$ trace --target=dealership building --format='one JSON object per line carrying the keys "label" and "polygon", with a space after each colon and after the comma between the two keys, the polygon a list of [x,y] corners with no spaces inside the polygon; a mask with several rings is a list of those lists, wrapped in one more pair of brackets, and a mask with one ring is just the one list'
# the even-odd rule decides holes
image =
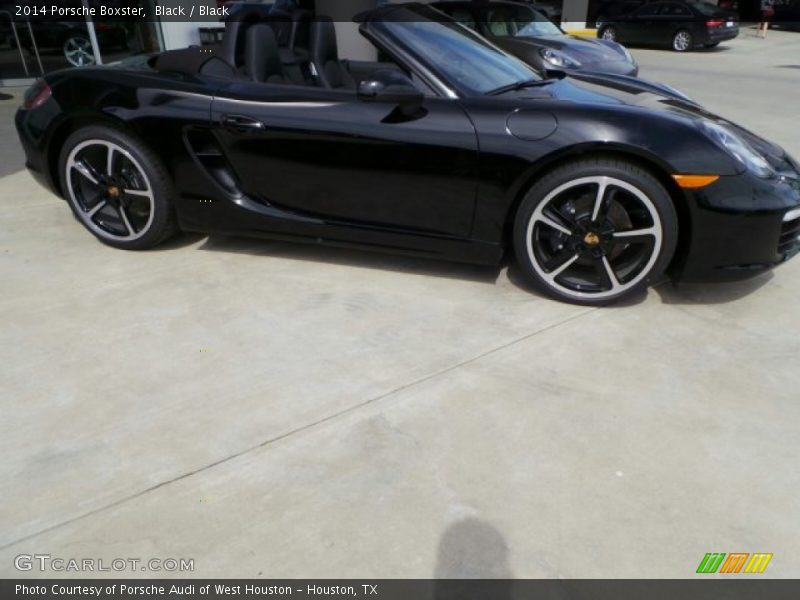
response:
{"label": "dealership building", "polygon": [[[129,56],[185,47],[201,43],[201,32],[220,27],[219,18],[211,17],[206,21],[197,17],[202,11],[212,15],[224,3],[213,0],[142,0],[138,3],[148,14],[148,19],[104,20],[98,16],[62,21],[19,15],[20,1],[0,0],[0,86],[22,85],[45,73],[64,68],[116,62]],[[352,16],[393,0],[292,0],[297,4],[312,10],[317,14],[330,16],[336,23],[341,55],[349,58],[370,59],[375,52],[370,43],[359,35]],[[541,0],[541,8],[550,14],[560,14],[562,27],[567,30],[582,29],[591,25],[603,4],[615,0]],[[745,20],[755,20],[758,0],[710,0],[716,3],[733,2]],[[62,4],[105,6],[114,3],[109,0],[73,0]],[[194,19],[154,15],[170,13],[181,6],[187,14],[194,7]],[[270,5],[272,0],[253,0],[245,4]],[[36,4],[38,0],[28,0],[28,5]]]}

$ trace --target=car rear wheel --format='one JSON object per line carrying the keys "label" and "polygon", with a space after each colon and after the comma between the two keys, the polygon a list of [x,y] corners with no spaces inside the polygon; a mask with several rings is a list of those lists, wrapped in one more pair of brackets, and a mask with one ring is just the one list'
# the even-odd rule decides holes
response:
{"label": "car rear wheel", "polygon": [[514,224],[514,246],[520,268],[530,283],[552,297],[583,305],[604,305],[628,298],[642,291],[663,274],[675,251],[678,233],[677,216],[669,193],[649,172],[634,164],[617,160],[597,159],[574,162],[550,172],[533,186],[522,201]]}
{"label": "car rear wheel", "polygon": [[72,36],[66,40],[63,46],[64,55],[67,61],[73,66],[77,67],[95,65],[95,61],[94,52],[90,40],[82,36]]}
{"label": "car rear wheel", "polygon": [[673,50],[680,52],[685,52],[693,48],[693,38],[690,32],[685,30],[681,30],[676,32],[673,38],[672,45]]}
{"label": "car rear wheel", "polygon": [[617,33],[616,29],[612,26],[607,26],[602,29],[600,33],[600,37],[605,40],[613,41],[617,41]]}
{"label": "car rear wheel", "polygon": [[177,231],[171,199],[171,185],[165,169],[158,158],[138,141],[123,133],[107,127],[89,127],[73,133],[65,143],[60,158],[60,168],[62,188],[78,220],[94,235],[104,243],[121,249],[142,250],[157,246]]}

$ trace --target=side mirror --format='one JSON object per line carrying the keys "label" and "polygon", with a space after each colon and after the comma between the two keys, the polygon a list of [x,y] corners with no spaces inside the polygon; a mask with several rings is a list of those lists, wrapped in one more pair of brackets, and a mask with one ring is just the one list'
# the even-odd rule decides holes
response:
{"label": "side mirror", "polygon": [[560,80],[566,78],[567,74],[564,70],[558,69],[553,69],[545,67],[544,70],[544,74],[547,79],[556,79]]}
{"label": "side mirror", "polygon": [[374,72],[365,79],[359,83],[357,93],[359,100],[366,102],[382,103],[399,105],[404,110],[413,110],[419,108],[424,100],[424,94],[417,89],[409,78],[402,71],[391,69],[383,69]]}

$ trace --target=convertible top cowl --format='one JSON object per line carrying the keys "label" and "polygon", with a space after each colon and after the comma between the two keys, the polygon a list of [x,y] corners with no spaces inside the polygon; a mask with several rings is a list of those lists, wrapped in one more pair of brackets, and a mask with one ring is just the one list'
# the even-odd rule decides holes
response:
{"label": "convertible top cowl", "polygon": [[153,68],[161,72],[169,72],[195,75],[199,74],[222,77],[231,77],[235,75],[235,71],[233,67],[214,53],[197,47],[168,51],[156,56],[152,63]]}

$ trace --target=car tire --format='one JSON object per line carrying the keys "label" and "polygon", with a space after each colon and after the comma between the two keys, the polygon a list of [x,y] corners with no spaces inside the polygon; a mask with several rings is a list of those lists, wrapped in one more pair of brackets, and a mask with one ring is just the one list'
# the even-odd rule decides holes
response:
{"label": "car tire", "polygon": [[599,158],[576,161],[557,168],[540,178],[523,197],[515,218],[513,241],[518,264],[526,280],[547,295],[556,299],[582,305],[601,306],[621,301],[640,293],[662,276],[674,255],[678,237],[678,219],[672,199],[662,184],[648,171],[635,164],[621,160]]}
{"label": "car tire", "polygon": [[618,35],[617,31],[615,27],[610,25],[602,28],[598,33],[598,37],[605,40],[612,41],[618,41]]}
{"label": "car tire", "polygon": [[64,57],[69,64],[75,67],[93,66],[96,62],[91,42],[87,37],[80,35],[75,35],[67,38],[63,44],[63,51]]}
{"label": "car tire", "polygon": [[686,30],[679,30],[674,35],[672,41],[672,49],[677,52],[686,52],[690,50],[694,47],[694,42],[692,34]]}
{"label": "car tire", "polygon": [[65,142],[59,160],[61,188],[78,221],[102,242],[116,248],[128,250],[146,250],[157,246],[178,232],[172,198],[172,185],[164,165],[152,151],[132,136],[111,127],[92,126],[75,131]]}

